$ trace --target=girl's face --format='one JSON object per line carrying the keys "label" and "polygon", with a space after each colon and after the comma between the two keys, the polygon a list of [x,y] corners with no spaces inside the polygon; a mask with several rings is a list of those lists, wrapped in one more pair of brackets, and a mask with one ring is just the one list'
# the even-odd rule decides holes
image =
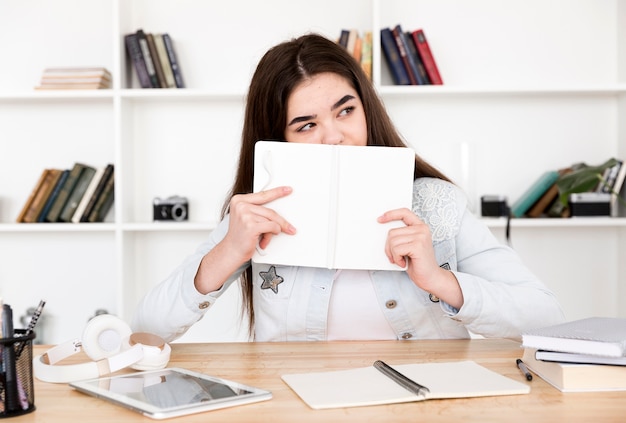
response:
{"label": "girl's face", "polygon": [[285,139],[290,142],[317,144],[337,144],[359,146],[367,146],[367,126],[362,103],[357,93],[343,77],[333,73],[322,73],[304,81],[298,85],[290,95],[287,105],[287,124],[285,130]]}

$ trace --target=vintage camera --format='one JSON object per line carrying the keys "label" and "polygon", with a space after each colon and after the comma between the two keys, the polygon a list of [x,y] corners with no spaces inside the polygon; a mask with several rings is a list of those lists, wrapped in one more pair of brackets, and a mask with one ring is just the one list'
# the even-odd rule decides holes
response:
{"label": "vintage camera", "polygon": [[509,209],[507,203],[507,197],[500,195],[485,195],[481,197],[481,213],[483,217],[494,217],[509,216]]}
{"label": "vintage camera", "polygon": [[158,197],[153,200],[153,219],[156,221],[183,221],[188,220],[188,202],[185,197],[177,196],[171,196],[164,199],[158,198]]}

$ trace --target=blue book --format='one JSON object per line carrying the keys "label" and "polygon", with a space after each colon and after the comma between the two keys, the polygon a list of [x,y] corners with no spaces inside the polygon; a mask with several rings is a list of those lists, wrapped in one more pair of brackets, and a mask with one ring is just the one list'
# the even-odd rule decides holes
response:
{"label": "blue book", "polygon": [[521,196],[511,207],[511,214],[515,217],[522,217],[532,206],[535,202],[539,200],[544,193],[556,182],[559,176],[558,171],[552,170],[543,173]]}
{"label": "blue book", "polygon": [[400,55],[399,49],[394,36],[390,28],[383,28],[381,31],[381,41],[382,49],[393,78],[395,85],[411,85],[410,80],[406,69]]}
{"label": "blue book", "polygon": [[57,182],[45,204],[38,218],[37,222],[46,222],[46,218],[65,182],[69,174],[69,169],[65,169],[67,170],[63,170]]}

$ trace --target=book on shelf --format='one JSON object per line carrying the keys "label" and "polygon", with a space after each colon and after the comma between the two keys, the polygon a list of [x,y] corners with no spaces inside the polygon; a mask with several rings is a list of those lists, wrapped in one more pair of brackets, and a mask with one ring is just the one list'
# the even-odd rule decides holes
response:
{"label": "book on shelf", "polygon": [[626,390],[626,366],[622,366],[599,364],[587,364],[560,362],[540,360],[536,358],[536,350],[531,348],[525,348],[522,359],[526,365],[532,372],[557,389],[563,392],[585,392]]}
{"label": "book on shelf", "polygon": [[112,206],[114,199],[114,172],[112,172],[108,178],[106,183],[101,194],[97,199],[93,208],[88,217],[86,221],[94,223],[95,222],[103,222]]}
{"label": "book on shelf", "polygon": [[[267,204],[293,225],[297,231],[294,235],[281,234],[274,236],[265,250],[257,250],[251,260],[262,263],[350,269],[404,270],[400,266],[390,263],[384,252],[384,247],[389,229],[403,226],[402,222],[395,221],[381,224],[377,220],[384,212],[401,207],[411,208],[412,200],[415,153],[411,148],[374,147],[305,144],[265,141],[257,141],[255,149],[254,192],[285,185],[293,187],[293,193]],[[360,239],[369,239],[366,244]]]}
{"label": "book on shelf", "polygon": [[38,219],[45,205],[45,204],[61,174],[61,170],[57,169],[44,169],[41,174],[35,186],[32,190],[17,219],[17,222],[24,223],[35,223]]}
{"label": "book on shelf", "polygon": [[426,81],[422,77],[419,71],[417,63],[414,56],[411,53],[405,33],[399,23],[391,30],[397,45],[399,53],[410,81],[411,85],[425,85]]}
{"label": "book on shelf", "polygon": [[492,396],[529,394],[530,386],[486,368],[473,361],[450,362],[416,363],[392,365],[393,369],[424,387],[428,388],[428,392],[423,395],[419,395],[406,389],[397,382],[373,366],[318,372],[281,375],[282,380],[312,409],[326,409],[344,407],[352,407],[411,402],[435,399],[466,398]]}
{"label": "book on shelf", "polygon": [[420,56],[423,62],[431,84],[436,85],[442,85],[443,81],[433,54],[423,29],[417,29],[412,32],[413,39]]}
{"label": "book on shelf", "polygon": [[114,171],[114,165],[109,163],[103,169],[102,174],[98,180],[94,189],[80,217],[79,218],[79,222],[89,222],[89,217],[94,209],[96,204],[98,200],[101,196],[109,180],[112,176]]}
{"label": "book on shelf", "polygon": [[381,45],[385,59],[391,73],[393,81],[397,85],[410,85],[410,80],[402,59],[394,36],[390,28],[382,28],[380,32],[381,41]]}
{"label": "book on shelf", "polygon": [[79,203],[71,217],[70,221],[73,223],[79,223],[83,213],[93,194],[104,172],[105,168],[104,166],[99,166],[101,167],[96,167],[92,177],[83,194],[80,199]]}
{"label": "book on shelf", "polygon": [[152,86],[151,80],[147,68],[146,64],[139,42],[139,38],[136,32],[124,36],[127,54],[138,78],[141,88],[151,88]]}
{"label": "book on shelf", "polygon": [[422,60],[415,44],[410,30],[405,33],[405,38],[408,48],[408,52],[410,56],[412,56],[416,64],[418,73],[418,79],[422,81],[421,85],[430,85],[431,83]]}
{"label": "book on shelf", "polygon": [[348,37],[346,47],[345,47],[348,52],[356,59],[355,52],[359,38],[360,38],[358,30],[354,29],[350,29],[349,31],[348,29]]}
{"label": "book on shelf", "polygon": [[[546,216],[548,216],[549,209],[555,201],[559,201],[559,190],[555,181],[545,192],[530,208],[526,213],[526,217],[535,218]],[[573,168],[565,168],[558,171],[560,177],[571,172]]]}
{"label": "book on shelf", "polygon": [[361,66],[363,70],[367,76],[371,81],[372,77],[372,31],[366,31],[363,36],[362,43],[361,62]]}
{"label": "book on shelf", "polygon": [[532,348],[541,350],[556,351],[614,357],[626,357],[626,318],[606,317],[590,317],[531,330],[522,334],[522,346],[526,348]]}
{"label": "book on shelf", "polygon": [[95,167],[84,165],[73,188],[69,194],[66,202],[58,218],[59,221],[68,223],[72,221],[73,216],[96,171]]}
{"label": "book on shelf", "polygon": [[63,169],[53,189],[48,197],[44,206],[37,220],[38,223],[46,222],[46,218],[55,201],[69,174],[69,169]]}
{"label": "book on shelf", "polygon": [[541,174],[539,178],[526,190],[522,194],[511,206],[511,213],[513,217],[522,217],[541,197],[557,180],[559,176],[559,172],[554,170],[550,170]]}
{"label": "book on shelf", "polygon": [[104,89],[111,88],[111,74],[105,67],[71,67],[67,68],[45,68],[39,86],[34,87],[38,90],[71,89]]}
{"label": "book on shelf", "polygon": [[136,32],[139,45],[142,54],[146,65],[146,69],[150,80],[150,88],[158,88],[160,87],[154,64],[154,61],[151,55],[147,40],[146,33],[142,29],[138,29]]}
{"label": "book on shelf", "polygon": [[178,60],[178,56],[171,36],[167,33],[162,33],[162,37],[165,45],[166,51],[174,77],[175,83],[177,88],[185,88],[184,82],[180,65]]}
{"label": "book on shelf", "polygon": [[58,222],[61,214],[70,195],[76,184],[84,166],[87,165],[77,162],[72,167],[63,185],[60,190],[45,219],[46,222]]}
{"label": "book on shelf", "polygon": [[165,80],[165,77],[162,65],[156,47],[153,33],[146,33],[145,36],[156,74],[158,82],[158,88],[167,88],[167,84]]}
{"label": "book on shelf", "polygon": [[339,39],[338,37],[337,43],[342,46],[342,47],[347,48],[348,44],[348,40],[350,35],[350,30],[348,29],[341,29]]}
{"label": "book on shelf", "polygon": [[176,84],[170,63],[168,58],[167,53],[163,39],[162,34],[158,33],[153,34],[155,46],[157,51],[157,55],[161,64],[164,75],[166,86],[168,88],[176,88]]}

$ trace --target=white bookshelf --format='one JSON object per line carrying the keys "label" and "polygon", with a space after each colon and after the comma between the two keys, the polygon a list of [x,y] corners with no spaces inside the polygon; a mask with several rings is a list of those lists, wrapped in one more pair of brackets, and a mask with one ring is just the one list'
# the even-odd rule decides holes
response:
{"label": "white bookshelf", "polygon": [[[442,86],[393,87],[378,44],[374,43],[374,81],[397,126],[411,145],[456,181],[468,193],[475,213],[482,194],[505,194],[512,203],[543,170],[582,161],[599,163],[610,157],[626,157],[626,25],[626,0],[499,1],[495,0],[376,0],[320,1],[304,9],[284,0],[249,1],[97,0],[85,3],[79,0],[6,0],[0,4],[0,33],[7,42],[0,44],[0,54],[16,65],[0,67],[0,249],[0,295],[13,305],[16,318],[44,297],[47,303],[41,328],[43,342],[56,343],[77,336],[96,309],[106,309],[128,320],[142,293],[167,276],[204,239],[216,223],[236,166],[246,89],[257,62],[270,45],[312,30],[336,38],[342,28],[372,29],[376,41],[381,28],[401,23],[405,30],[424,28],[446,85]],[[582,219],[517,219],[512,222],[512,243],[530,267],[557,293],[569,318],[597,315],[625,316],[626,304],[626,217]],[[116,202],[105,224],[15,224],[15,219],[41,171],[46,167],[69,168],[76,160],[96,165],[116,163]],[[127,63],[122,36],[141,28],[148,32],[168,32],[174,40],[187,89],[140,89],[133,71]],[[33,90],[46,66],[103,65],[113,73],[113,89],[98,91],[42,92]],[[232,289],[226,301],[221,301],[183,340],[241,340],[244,332],[236,328],[238,293]],[[184,223],[152,223],[152,198],[176,194],[189,197],[191,221]],[[503,240],[504,220],[487,218],[486,223]],[[219,315],[219,324],[211,325],[213,315]]]}

